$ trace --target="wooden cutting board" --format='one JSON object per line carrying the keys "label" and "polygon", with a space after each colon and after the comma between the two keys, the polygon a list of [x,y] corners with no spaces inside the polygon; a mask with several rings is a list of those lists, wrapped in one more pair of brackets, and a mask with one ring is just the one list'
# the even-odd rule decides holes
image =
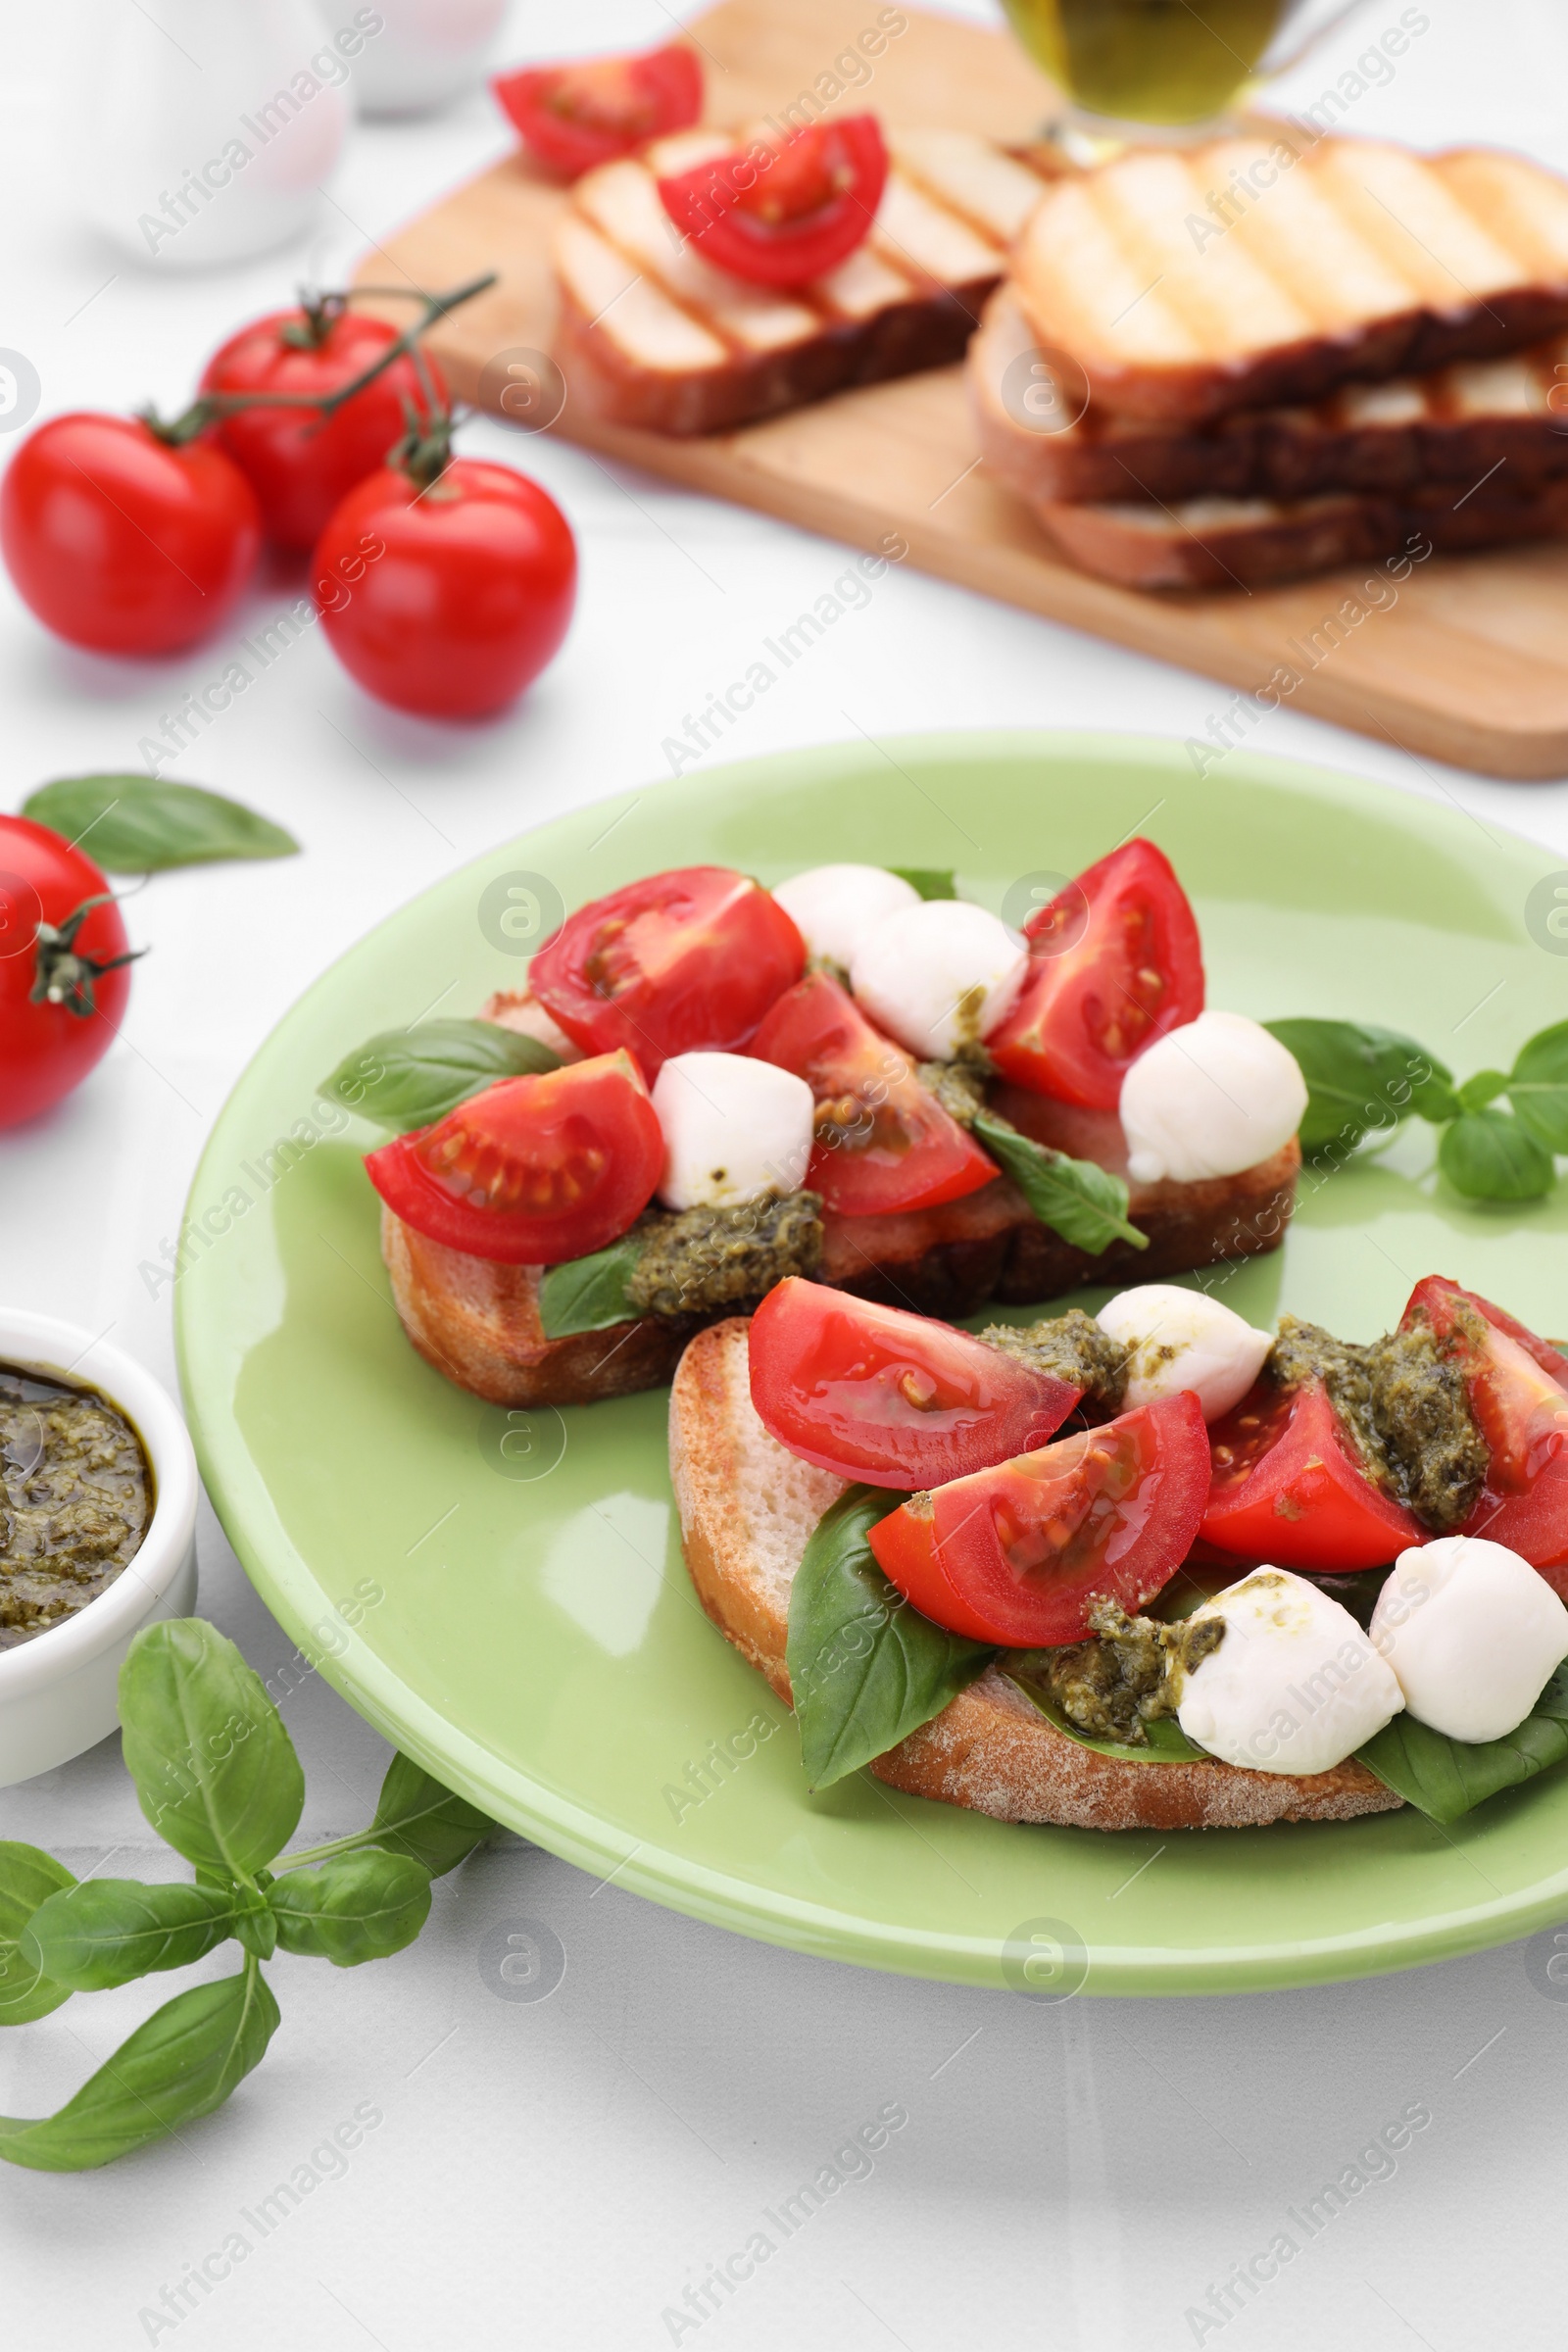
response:
{"label": "wooden cutting board", "polygon": [[[1568,547],[1428,560],[1397,588],[1357,597],[1367,566],[1278,589],[1199,594],[1128,592],[1070,567],[1024,509],[982,471],[957,367],[858,390],[737,432],[685,441],[600,424],[566,404],[553,429],[607,455],[868,550],[901,533],[916,565],[990,595],[1224,681],[1250,698],[1282,669],[1299,677],[1288,705],[1456,765],[1521,779],[1568,774]],[[893,123],[964,127],[1010,141],[1028,137],[1052,108],[1053,91],[1005,35],[875,0],[725,0],[687,27],[706,57],[710,118],[728,122],[774,111],[813,85],[829,96],[835,58],[878,20],[905,19],[864,83],[838,103],[876,108]],[[368,257],[362,274],[384,282],[389,262],[418,287],[446,287],[489,267],[501,272],[498,287],[445,320],[430,339],[460,397],[494,407],[494,384],[479,379],[498,353],[548,349],[554,313],[547,235],[562,193],[519,160],[507,160],[441,201]],[[1241,741],[1262,708],[1246,705],[1219,736]],[[1217,693],[1216,716],[1235,705]]]}

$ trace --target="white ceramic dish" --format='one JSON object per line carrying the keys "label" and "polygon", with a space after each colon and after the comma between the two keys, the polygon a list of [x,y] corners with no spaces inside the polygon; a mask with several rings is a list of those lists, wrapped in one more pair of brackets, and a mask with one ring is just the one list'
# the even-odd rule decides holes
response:
{"label": "white ceramic dish", "polygon": [[191,1614],[196,1598],[195,1518],[199,1485],[193,1450],[178,1409],[160,1384],[130,1357],[82,1329],[50,1317],[0,1308],[0,1362],[97,1390],[124,1413],[139,1434],[155,1474],[155,1512],[141,1546],[118,1578],[74,1618],[0,1654],[0,1788],[35,1776],[82,1752],[116,1729],[118,1672],[135,1633],[154,1619]]}

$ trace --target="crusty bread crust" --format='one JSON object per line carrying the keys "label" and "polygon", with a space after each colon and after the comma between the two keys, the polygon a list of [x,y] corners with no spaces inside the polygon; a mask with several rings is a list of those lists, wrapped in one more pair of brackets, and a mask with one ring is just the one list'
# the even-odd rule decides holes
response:
{"label": "crusty bread crust", "polygon": [[[1264,1774],[1212,1762],[1139,1766],[1090,1750],[1057,1731],[993,1668],[931,1722],[870,1766],[891,1788],[1005,1819],[1102,1830],[1266,1826],[1277,1821],[1344,1819],[1397,1807],[1401,1800],[1352,1758],[1326,1773],[1303,1777]],[[750,1404],[747,1321],[733,1317],[696,1336],[681,1358],[670,1394],[670,1460],[688,1569],[707,1614],[787,1704],[792,1696],[786,1663],[789,1584],[815,1520],[843,1490],[841,1482],[799,1462],[769,1437]]]}
{"label": "crusty bread crust", "polygon": [[1318,400],[1341,382],[1417,372],[1518,349],[1568,327],[1568,189],[1555,174],[1520,156],[1470,148],[1426,158],[1378,140],[1304,137],[1281,122],[1264,133],[1187,150],[1132,149],[1097,171],[1059,181],[1044,198],[1019,240],[1012,267],[1019,295],[1041,345],[1070,355],[1088,376],[1096,403],[1125,416],[1200,422],[1245,408]]}
{"label": "crusty bread crust", "polygon": [[[1556,413],[1568,339],[1560,337],[1501,361],[1341,390],[1316,406],[1242,411],[1202,427],[1170,420],[1126,418],[1083,404],[1084,386],[1048,368],[1012,285],[1004,283],[992,298],[968,350],[968,383],[983,455],[991,471],[1030,505],[1262,498],[1295,502],[1334,490],[1394,494],[1449,482],[1468,490],[1501,466],[1515,495],[1568,474],[1568,419]],[[1034,425],[1022,400],[1030,394],[1041,411]]]}

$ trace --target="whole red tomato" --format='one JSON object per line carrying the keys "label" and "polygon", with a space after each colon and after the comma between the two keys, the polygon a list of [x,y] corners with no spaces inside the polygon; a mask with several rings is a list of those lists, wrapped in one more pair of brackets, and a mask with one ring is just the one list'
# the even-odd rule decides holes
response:
{"label": "whole red tomato", "polygon": [[27,435],[0,481],[0,553],[23,599],[45,626],[71,642],[102,653],[159,654],[176,651],[210,634],[222,622],[253,571],[261,545],[261,519],[250,483],[222,451],[201,439],[172,447],[139,420],[79,412],[52,419]]}
{"label": "whole red tomato", "polygon": [[76,1086],[107,1051],[122,1017],[130,991],[126,931],[105,876],[93,861],[52,830],[21,816],[0,816],[0,1130],[41,1113]]}
{"label": "whole red tomato", "polygon": [[[327,418],[296,407],[257,407],[235,412],[218,424],[215,437],[248,478],[258,498],[269,538],[281,548],[309,552],[347,491],[380,467],[406,431],[405,399],[423,415],[426,406],[418,373],[406,354]],[[299,309],[271,314],[239,330],[210,360],[201,379],[200,392],[330,394],[370,367],[396,338],[396,329],[383,320],[347,312],[325,315]],[[446,397],[438,369],[427,361],[439,396]]]}
{"label": "whole red tomato", "polygon": [[508,466],[459,458],[422,490],[403,471],[387,467],[360,484],[335,511],[316,549],[313,569],[326,636],[346,669],[372,695],[405,710],[444,718],[486,716],[504,708],[545,667],[565,635],[576,596],[576,550],[570,527],[553,500],[537,484]]}

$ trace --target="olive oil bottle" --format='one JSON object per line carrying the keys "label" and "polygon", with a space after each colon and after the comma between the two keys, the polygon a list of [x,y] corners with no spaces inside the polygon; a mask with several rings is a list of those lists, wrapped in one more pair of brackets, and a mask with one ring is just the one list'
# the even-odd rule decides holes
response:
{"label": "olive oil bottle", "polygon": [[1292,8],[1291,0],[1003,0],[1007,15],[1024,47],[1078,107],[1100,117],[1175,126],[1205,122],[1219,115],[1259,65]]}

